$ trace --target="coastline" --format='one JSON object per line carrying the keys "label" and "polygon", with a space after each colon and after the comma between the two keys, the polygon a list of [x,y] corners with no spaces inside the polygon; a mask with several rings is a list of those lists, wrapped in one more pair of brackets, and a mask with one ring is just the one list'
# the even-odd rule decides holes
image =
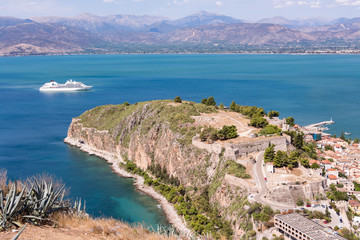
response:
{"label": "coastline", "polygon": [[172,204],[167,201],[166,198],[157,192],[151,187],[144,184],[144,178],[140,176],[130,173],[119,167],[119,163],[125,163],[122,159],[117,156],[107,153],[108,152],[98,150],[89,146],[85,143],[81,143],[69,137],[64,138],[64,142],[72,146],[78,147],[81,151],[86,152],[91,155],[95,155],[107,161],[115,173],[122,177],[130,178],[134,178],[134,185],[136,189],[148,195],[157,201],[161,205],[170,224],[182,234],[184,235],[188,235],[192,234],[192,231],[186,227],[185,221],[178,215]]}

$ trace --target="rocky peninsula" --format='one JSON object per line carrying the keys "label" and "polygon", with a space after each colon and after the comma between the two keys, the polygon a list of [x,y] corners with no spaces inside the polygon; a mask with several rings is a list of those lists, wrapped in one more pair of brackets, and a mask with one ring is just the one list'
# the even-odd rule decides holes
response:
{"label": "rocky peninsula", "polygon": [[[257,125],[262,123],[263,108],[234,105],[240,111],[231,111],[215,105],[213,99],[209,98],[202,103],[162,100],[127,104],[100,106],[87,111],[80,116],[72,120],[65,142],[91,154],[104,158],[111,164],[115,172],[124,177],[134,177],[137,189],[155,198],[164,209],[171,224],[183,234],[209,234],[216,238],[223,237],[237,239],[241,237],[250,238],[256,235],[261,236],[262,232],[273,225],[272,218],[275,213],[266,201],[261,200],[260,192],[266,194],[273,189],[261,189],[261,180],[256,179],[260,173],[256,168],[256,161],[270,145],[285,151],[291,146],[290,136],[275,134],[265,134]],[[258,202],[248,197],[258,193]],[[280,197],[273,206],[284,204]],[[298,185],[297,196],[304,195]],[[287,201],[290,193],[281,193]],[[322,189],[312,187],[318,192]],[[276,184],[273,188],[279,188]]]}

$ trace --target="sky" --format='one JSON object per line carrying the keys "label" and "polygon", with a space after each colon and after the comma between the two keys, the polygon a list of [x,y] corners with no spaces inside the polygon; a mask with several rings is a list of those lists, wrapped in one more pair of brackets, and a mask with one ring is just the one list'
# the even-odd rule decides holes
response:
{"label": "sky", "polygon": [[344,17],[349,18],[360,17],[360,0],[0,0],[0,16],[9,16],[25,18],[44,16],[73,16],[84,13],[89,13],[102,16],[117,14],[150,15],[163,16],[172,19],[176,19],[190,15],[201,11],[205,11],[225,15],[244,20],[255,21],[265,18],[280,16],[290,19],[311,18],[317,18],[329,20]]}

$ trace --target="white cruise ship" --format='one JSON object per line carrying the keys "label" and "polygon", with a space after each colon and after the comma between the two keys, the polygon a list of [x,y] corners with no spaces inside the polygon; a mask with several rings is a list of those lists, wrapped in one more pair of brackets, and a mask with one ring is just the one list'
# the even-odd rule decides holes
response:
{"label": "white cruise ship", "polygon": [[93,86],[88,86],[80,82],[72,81],[74,80],[70,79],[64,84],[60,84],[52,80],[49,82],[44,84],[39,90],[42,91],[63,91],[67,92],[74,91],[86,91],[91,89],[92,87]]}

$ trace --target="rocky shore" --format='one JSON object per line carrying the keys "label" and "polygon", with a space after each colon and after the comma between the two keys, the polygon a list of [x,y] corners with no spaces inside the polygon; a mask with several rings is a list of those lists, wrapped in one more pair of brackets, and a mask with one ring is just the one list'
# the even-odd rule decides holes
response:
{"label": "rocky shore", "polygon": [[119,167],[119,163],[125,163],[119,156],[111,154],[105,151],[99,150],[86,144],[72,138],[68,136],[64,140],[64,142],[70,145],[78,147],[82,151],[86,152],[92,155],[95,155],[106,160],[111,166],[114,172],[123,177],[135,179],[134,185],[136,186],[136,189],[150,196],[159,202],[165,213],[170,224],[180,232],[184,235],[188,235],[193,232],[186,226],[184,219],[179,216],[173,206],[161,195],[157,192],[151,187],[144,184],[144,178],[140,176],[133,174],[129,173],[123,169]]}

